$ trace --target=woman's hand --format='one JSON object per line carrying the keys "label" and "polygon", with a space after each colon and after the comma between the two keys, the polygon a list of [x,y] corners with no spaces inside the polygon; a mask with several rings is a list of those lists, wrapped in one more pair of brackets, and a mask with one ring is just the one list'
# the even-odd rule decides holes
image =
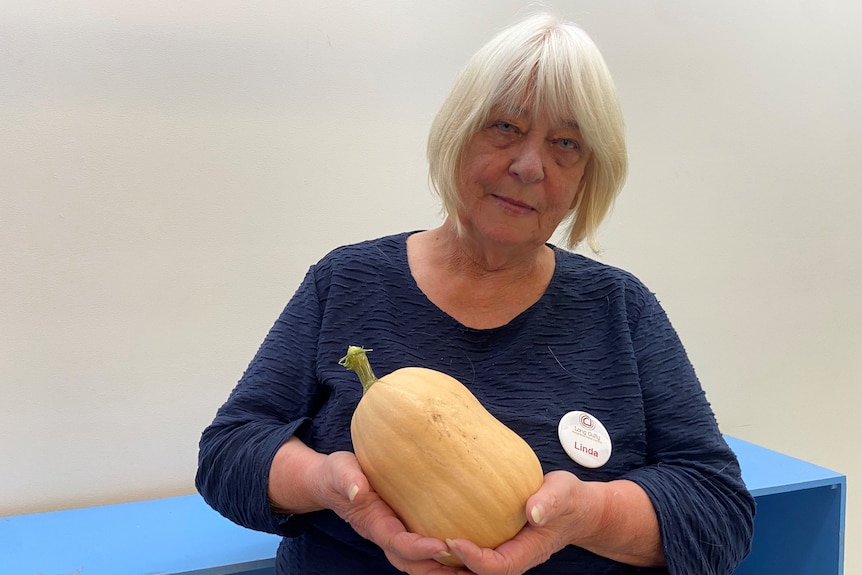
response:
{"label": "woman's hand", "polygon": [[337,452],[327,457],[322,473],[325,482],[330,479],[340,493],[331,498],[331,509],[351,525],[359,535],[377,544],[384,552],[391,563],[397,568],[412,575],[451,575],[460,571],[440,564],[433,557],[448,557],[450,553],[444,541],[408,532],[394,512],[371,488],[352,452]]}
{"label": "woman's hand", "polygon": [[466,575],[470,572],[440,564],[433,557],[448,557],[450,552],[445,542],[409,532],[393,511],[371,488],[353,453],[337,452],[327,455],[315,452],[293,437],[277,453],[270,473],[269,494],[274,508],[280,511],[296,513],[325,509],[330,509],[350,524],[359,535],[377,544],[395,567],[411,575]]}
{"label": "woman's hand", "polygon": [[638,485],[624,480],[605,483],[580,481],[574,474],[564,471],[555,471],[547,474],[542,487],[526,502],[527,524],[514,538],[493,549],[481,548],[468,540],[458,539],[448,542],[451,551],[476,575],[520,575],[527,570],[548,560],[552,554],[568,545],[577,545],[614,560],[640,566],[658,566],[664,563],[656,515],[648,496]]}
{"label": "woman's hand", "polygon": [[527,500],[526,507],[528,523],[514,538],[493,549],[481,548],[465,538],[448,541],[450,549],[476,575],[519,575],[531,568],[544,562],[555,552],[569,544],[577,525],[585,520],[589,506],[583,499],[582,489],[583,483],[570,473],[558,471],[547,474],[541,488]]}

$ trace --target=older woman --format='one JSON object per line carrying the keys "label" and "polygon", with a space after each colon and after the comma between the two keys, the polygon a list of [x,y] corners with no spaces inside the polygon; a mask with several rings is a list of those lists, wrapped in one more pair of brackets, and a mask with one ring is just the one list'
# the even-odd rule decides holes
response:
{"label": "older woman", "polygon": [[[277,556],[277,573],[328,574],[442,573],[519,574],[732,573],[750,545],[754,506],[680,342],[654,295],[630,274],[546,243],[561,224],[568,225],[568,247],[590,242],[624,180],[627,165],[622,121],[611,77],[597,48],[579,28],[540,14],[502,31],[471,59],[435,119],[428,147],[432,183],[441,196],[446,218],[439,228],[396,235],[336,249],[311,268],[230,397],[202,436],[197,484],[205,499],[222,514],[242,525],[285,535]],[[412,364],[440,370],[461,380],[495,416],[526,439],[538,455],[546,475],[542,487],[526,502],[527,526],[496,549],[481,549],[468,540],[443,541],[411,533],[370,487],[351,451],[349,420],[362,392],[358,383],[337,361],[351,342],[373,348],[375,368],[381,374]],[[613,448],[601,454],[567,444],[559,430],[587,424]],[[450,567],[435,561],[455,554],[467,567]]]}

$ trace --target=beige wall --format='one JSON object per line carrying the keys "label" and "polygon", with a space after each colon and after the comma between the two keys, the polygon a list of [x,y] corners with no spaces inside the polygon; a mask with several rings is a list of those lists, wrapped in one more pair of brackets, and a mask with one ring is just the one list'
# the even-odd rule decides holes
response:
{"label": "beige wall", "polygon": [[[309,264],[335,245],[405,229],[434,226],[439,215],[426,183],[423,142],[432,116],[461,63],[495,28],[511,20],[524,3],[516,1],[229,2],[0,0],[0,440],[0,516],[192,492],[197,438],[235,382]],[[617,79],[627,119],[633,165],[627,187],[603,233],[603,260],[635,272],[660,296],[689,349],[725,432],[843,472],[850,478],[847,542],[862,536],[862,507],[853,487],[862,473],[858,443],[862,433],[862,173],[862,9],[856,0],[687,2],[586,0],[556,4],[561,11],[581,22],[602,47]],[[847,573],[862,572],[862,556],[848,542]]]}

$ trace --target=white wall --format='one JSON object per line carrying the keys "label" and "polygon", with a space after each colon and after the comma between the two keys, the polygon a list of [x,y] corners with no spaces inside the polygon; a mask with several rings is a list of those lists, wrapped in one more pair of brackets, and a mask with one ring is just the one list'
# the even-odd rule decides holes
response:
{"label": "white wall", "polygon": [[[0,0],[0,440],[0,516],[193,492],[197,437],[227,395],[309,264],[335,245],[406,229],[433,226],[438,220],[436,203],[427,190],[423,144],[431,118],[462,62],[498,27],[512,20],[524,4],[516,0],[328,2],[300,0],[149,2]],[[853,543],[862,535],[862,508],[853,488],[862,473],[858,444],[862,431],[862,173],[862,9],[856,0],[730,0],[725,2],[560,0],[556,8],[582,23],[603,49],[617,80],[627,118],[633,168],[627,186],[603,232],[603,260],[632,270],[658,293],[684,339],[725,432],[848,474],[847,573],[862,572],[862,558]]]}

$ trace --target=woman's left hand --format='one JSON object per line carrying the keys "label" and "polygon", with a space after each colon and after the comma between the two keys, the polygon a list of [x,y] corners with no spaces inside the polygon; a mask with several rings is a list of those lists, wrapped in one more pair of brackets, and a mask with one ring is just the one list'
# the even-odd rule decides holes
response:
{"label": "woman's left hand", "polygon": [[583,523],[588,516],[591,504],[588,500],[590,490],[587,485],[571,473],[564,471],[555,471],[547,474],[540,489],[526,501],[526,508],[528,523],[515,537],[494,549],[481,548],[469,540],[459,539],[448,541],[451,552],[460,558],[470,571],[478,575],[520,575],[527,570],[548,560],[552,554],[574,541],[577,531],[585,529]]}
{"label": "woman's left hand", "polygon": [[477,575],[520,575],[529,569],[547,561],[551,555],[569,545],[576,545],[616,561],[639,566],[658,566],[664,564],[664,560],[656,516],[651,501],[640,486],[626,479],[606,482],[584,482],[568,471],[554,471],[545,475],[543,485],[526,502],[527,525],[510,540],[493,549],[481,548],[465,538],[447,541],[451,553],[455,554],[471,572]]}

